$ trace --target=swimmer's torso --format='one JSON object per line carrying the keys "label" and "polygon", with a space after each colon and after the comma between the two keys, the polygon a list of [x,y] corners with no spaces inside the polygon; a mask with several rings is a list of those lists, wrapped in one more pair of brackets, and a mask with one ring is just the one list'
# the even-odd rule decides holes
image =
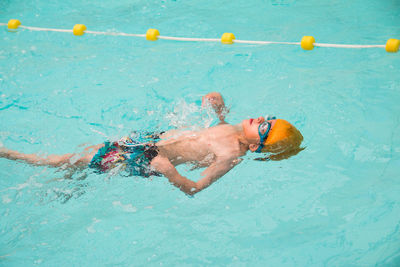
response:
{"label": "swimmer's torso", "polygon": [[196,163],[197,166],[202,167],[208,166],[214,161],[216,157],[232,156],[239,157],[245,154],[245,149],[241,148],[237,137],[238,133],[238,126],[224,124],[197,131],[185,131],[173,130],[166,132],[160,136],[161,140],[156,145],[159,151],[159,155],[167,157],[174,166],[187,162]]}

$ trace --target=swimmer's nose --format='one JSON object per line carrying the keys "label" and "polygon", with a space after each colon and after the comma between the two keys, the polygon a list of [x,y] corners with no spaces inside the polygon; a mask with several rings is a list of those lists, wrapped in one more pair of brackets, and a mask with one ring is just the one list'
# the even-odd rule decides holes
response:
{"label": "swimmer's nose", "polygon": [[264,117],[261,116],[257,118],[258,123],[260,123],[264,122],[265,118],[264,120]]}

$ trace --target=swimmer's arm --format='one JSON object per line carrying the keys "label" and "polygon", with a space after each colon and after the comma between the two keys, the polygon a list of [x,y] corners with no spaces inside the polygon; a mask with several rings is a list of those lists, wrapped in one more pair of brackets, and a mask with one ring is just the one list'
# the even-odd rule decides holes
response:
{"label": "swimmer's arm", "polygon": [[189,195],[193,195],[198,192],[204,189],[221,177],[236,165],[239,161],[236,159],[225,159],[217,160],[206,169],[202,174],[204,177],[197,182],[195,182],[179,174],[178,172],[171,162],[167,158],[160,156],[158,156],[152,160],[151,164],[156,170],[164,175],[173,185],[177,187],[182,191]]}
{"label": "swimmer's arm", "polygon": [[221,157],[217,157],[215,162],[205,169],[201,174],[203,177],[196,183],[198,191],[197,192],[202,190],[204,189],[220,178],[228,172],[234,167],[241,162],[241,159],[237,158],[226,157],[226,158]]}
{"label": "swimmer's arm", "polygon": [[179,189],[187,194],[192,195],[195,193],[197,187],[196,182],[190,180],[183,176],[179,174],[174,165],[170,162],[168,158],[157,155],[151,162],[151,166],[155,168],[156,171],[161,173],[162,174],[175,186],[179,188]]}
{"label": "swimmer's arm", "polygon": [[225,120],[224,122],[225,116],[228,112],[228,110],[225,105],[224,101],[221,94],[218,92],[213,92],[206,94],[202,99],[202,107],[206,107],[209,103],[214,110],[216,114],[217,114],[221,124],[226,124]]}

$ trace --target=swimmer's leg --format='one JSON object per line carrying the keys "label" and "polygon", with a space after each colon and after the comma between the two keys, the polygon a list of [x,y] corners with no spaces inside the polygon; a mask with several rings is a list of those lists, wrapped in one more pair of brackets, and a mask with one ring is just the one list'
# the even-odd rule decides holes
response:
{"label": "swimmer's leg", "polygon": [[72,153],[61,155],[50,155],[46,157],[43,157],[36,154],[26,154],[16,151],[11,150],[1,147],[0,150],[0,158],[6,158],[12,160],[19,160],[37,166],[65,167],[70,168],[82,168],[87,166],[90,162],[93,157],[97,152],[105,144],[101,144],[92,146],[85,148],[82,153]]}

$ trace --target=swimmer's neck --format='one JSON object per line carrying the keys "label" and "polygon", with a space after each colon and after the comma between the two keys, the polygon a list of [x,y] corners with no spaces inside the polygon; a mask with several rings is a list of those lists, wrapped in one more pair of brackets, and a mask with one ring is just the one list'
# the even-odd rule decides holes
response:
{"label": "swimmer's neck", "polygon": [[244,131],[242,123],[237,124],[232,126],[235,128],[237,134],[237,138],[239,142],[241,147],[245,149],[246,151],[249,150],[249,145],[252,143],[251,140],[248,139],[245,134]]}

